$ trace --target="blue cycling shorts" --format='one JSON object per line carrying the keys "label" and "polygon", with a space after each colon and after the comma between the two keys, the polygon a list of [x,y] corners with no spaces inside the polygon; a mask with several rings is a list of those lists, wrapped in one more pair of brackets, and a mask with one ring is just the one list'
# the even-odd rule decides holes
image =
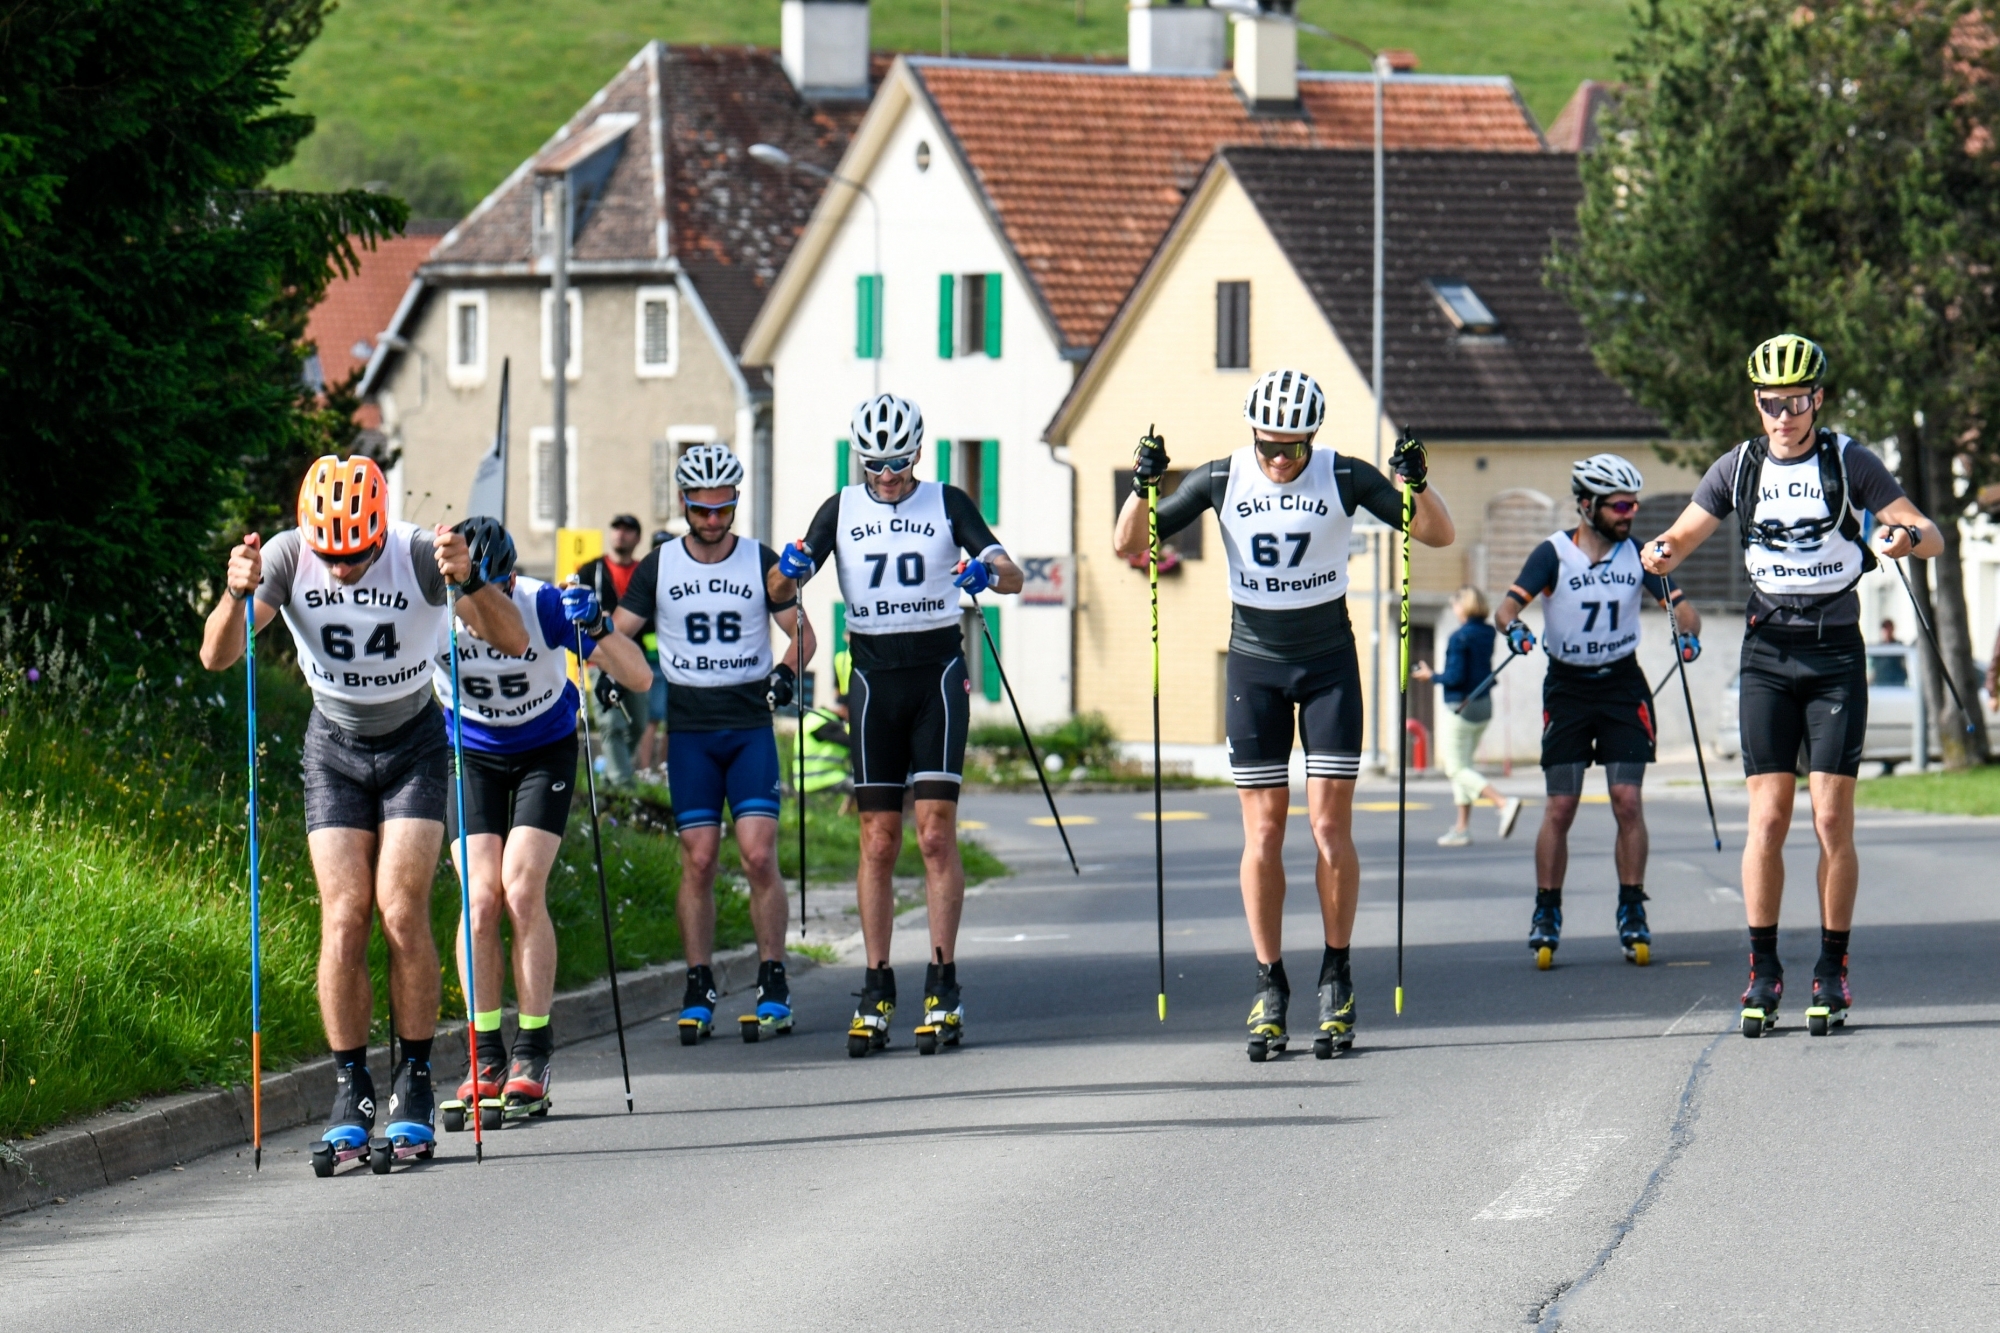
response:
{"label": "blue cycling shorts", "polygon": [[725,798],[734,820],[750,817],[778,818],[780,809],[780,766],[772,727],[669,733],[667,764],[674,816],[679,829],[720,826]]}

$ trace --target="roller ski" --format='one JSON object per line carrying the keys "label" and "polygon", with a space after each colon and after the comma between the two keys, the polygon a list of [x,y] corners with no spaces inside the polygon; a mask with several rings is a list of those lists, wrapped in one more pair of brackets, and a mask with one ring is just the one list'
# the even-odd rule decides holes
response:
{"label": "roller ski", "polygon": [[692,1047],[712,1034],[714,1015],[719,998],[711,968],[705,965],[689,967],[681,1014],[678,1020],[680,1045]]}
{"label": "roller ski", "polygon": [[1347,1054],[1353,1047],[1356,1011],[1354,987],[1349,977],[1341,976],[1322,982],[1318,990],[1319,1008],[1318,1034],[1314,1041],[1314,1054],[1317,1059],[1331,1059]]}
{"label": "roller ski", "polygon": [[963,1013],[960,989],[956,981],[955,962],[950,964],[931,964],[927,970],[923,1023],[914,1029],[917,1049],[921,1055],[932,1055],[944,1046],[958,1046],[963,1036]]}
{"label": "roller ski", "polygon": [[1248,1057],[1252,1063],[1261,1063],[1285,1052],[1288,1045],[1286,1015],[1289,999],[1289,990],[1281,961],[1268,965],[1258,964],[1258,993],[1247,1021],[1250,1028],[1248,1043]]}
{"label": "roller ski", "polygon": [[752,1043],[791,1034],[793,1027],[793,1015],[789,1000],[788,982],[783,960],[761,960],[756,991],[757,1004],[754,1012],[740,1017],[739,1022],[743,1042]]}
{"label": "roller ski", "polygon": [[1650,963],[1650,932],[1644,907],[1645,896],[1627,900],[1621,887],[1621,898],[1617,909],[1616,922],[1621,946],[1628,961],[1643,967]]}
{"label": "roller ski", "polygon": [[470,1109],[478,1106],[484,1128],[495,1128],[498,1124],[508,1066],[506,1048],[500,1030],[477,1032],[475,1046],[477,1065],[476,1073],[460,1083],[454,1098],[439,1104],[438,1108],[445,1132],[456,1133],[466,1130]]}
{"label": "roller ski", "polygon": [[861,1058],[873,1051],[887,1048],[890,1043],[890,1022],[895,1009],[895,988],[892,968],[866,969],[863,992],[856,992],[859,1002],[850,1024],[848,1036],[848,1054],[854,1058]]}
{"label": "roller ski", "polygon": [[1843,967],[1838,975],[1823,975],[1816,973],[1813,978],[1811,1003],[1806,1012],[1809,1036],[1826,1036],[1835,1028],[1844,1026],[1851,1000],[1843,959]]}
{"label": "roller ski", "polygon": [[1536,965],[1539,970],[1550,970],[1555,953],[1559,946],[1562,921],[1561,894],[1559,890],[1538,890],[1528,940],[1528,947],[1535,952]]}
{"label": "roller ski", "polygon": [[367,1162],[370,1156],[370,1142],[376,1118],[376,1107],[371,1077],[366,1066],[350,1064],[337,1069],[335,1097],[328,1128],[311,1152],[311,1164],[316,1177],[331,1177],[339,1165],[356,1160]]}
{"label": "roller ski", "polygon": [[[499,1122],[507,1123],[546,1116],[552,1104],[550,1070],[553,1043],[549,1028],[545,1027],[521,1031],[517,1036],[501,1100]],[[490,1127],[498,1127],[495,1122],[484,1122]]]}
{"label": "roller ski", "polygon": [[388,1108],[389,1121],[383,1134],[370,1142],[370,1167],[376,1175],[389,1174],[395,1162],[413,1159],[429,1160],[435,1152],[435,1102],[429,1064],[406,1059],[399,1069],[394,1082]]}
{"label": "roller ski", "polygon": [[1742,1035],[1748,1038],[1758,1038],[1776,1027],[1783,988],[1782,974],[1761,975],[1753,971],[1749,984],[1742,997],[1741,1026]]}

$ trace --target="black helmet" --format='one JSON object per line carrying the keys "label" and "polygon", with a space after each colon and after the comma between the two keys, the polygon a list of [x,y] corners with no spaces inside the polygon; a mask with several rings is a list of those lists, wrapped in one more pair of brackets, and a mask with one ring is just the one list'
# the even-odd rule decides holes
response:
{"label": "black helmet", "polygon": [[461,521],[451,529],[466,539],[473,571],[484,583],[497,583],[513,576],[516,564],[516,550],[511,536],[499,520],[488,516],[477,516]]}

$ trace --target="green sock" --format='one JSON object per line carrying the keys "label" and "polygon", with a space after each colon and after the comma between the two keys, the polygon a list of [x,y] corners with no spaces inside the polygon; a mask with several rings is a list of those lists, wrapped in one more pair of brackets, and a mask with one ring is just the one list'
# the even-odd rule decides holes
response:
{"label": "green sock", "polygon": [[522,1030],[533,1030],[548,1027],[550,1020],[548,1014],[536,1016],[524,1014],[518,1015],[518,1027]]}
{"label": "green sock", "polygon": [[500,1030],[502,1023],[503,1012],[500,1008],[489,1011],[474,1011],[474,1022],[475,1032],[495,1032]]}

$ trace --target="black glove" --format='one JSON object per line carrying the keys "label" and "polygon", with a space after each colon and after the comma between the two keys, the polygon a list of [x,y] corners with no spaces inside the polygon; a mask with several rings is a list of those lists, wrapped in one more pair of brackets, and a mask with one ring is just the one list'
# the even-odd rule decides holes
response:
{"label": "black glove", "polygon": [[620,708],[626,691],[609,673],[600,670],[593,692],[601,707],[607,711]]}
{"label": "black glove", "polygon": [[1421,494],[1427,489],[1428,475],[1426,449],[1423,443],[1409,434],[1406,426],[1403,436],[1398,439],[1395,449],[1388,460],[1392,473],[1400,475],[1413,493]]}
{"label": "black glove", "polygon": [[1165,447],[1165,440],[1149,429],[1148,434],[1142,437],[1134,455],[1134,484],[1136,489],[1142,492],[1155,489],[1168,470],[1170,460]]}
{"label": "black glove", "polygon": [[791,704],[794,700],[796,675],[791,665],[780,663],[767,679],[767,703],[774,710]]}

